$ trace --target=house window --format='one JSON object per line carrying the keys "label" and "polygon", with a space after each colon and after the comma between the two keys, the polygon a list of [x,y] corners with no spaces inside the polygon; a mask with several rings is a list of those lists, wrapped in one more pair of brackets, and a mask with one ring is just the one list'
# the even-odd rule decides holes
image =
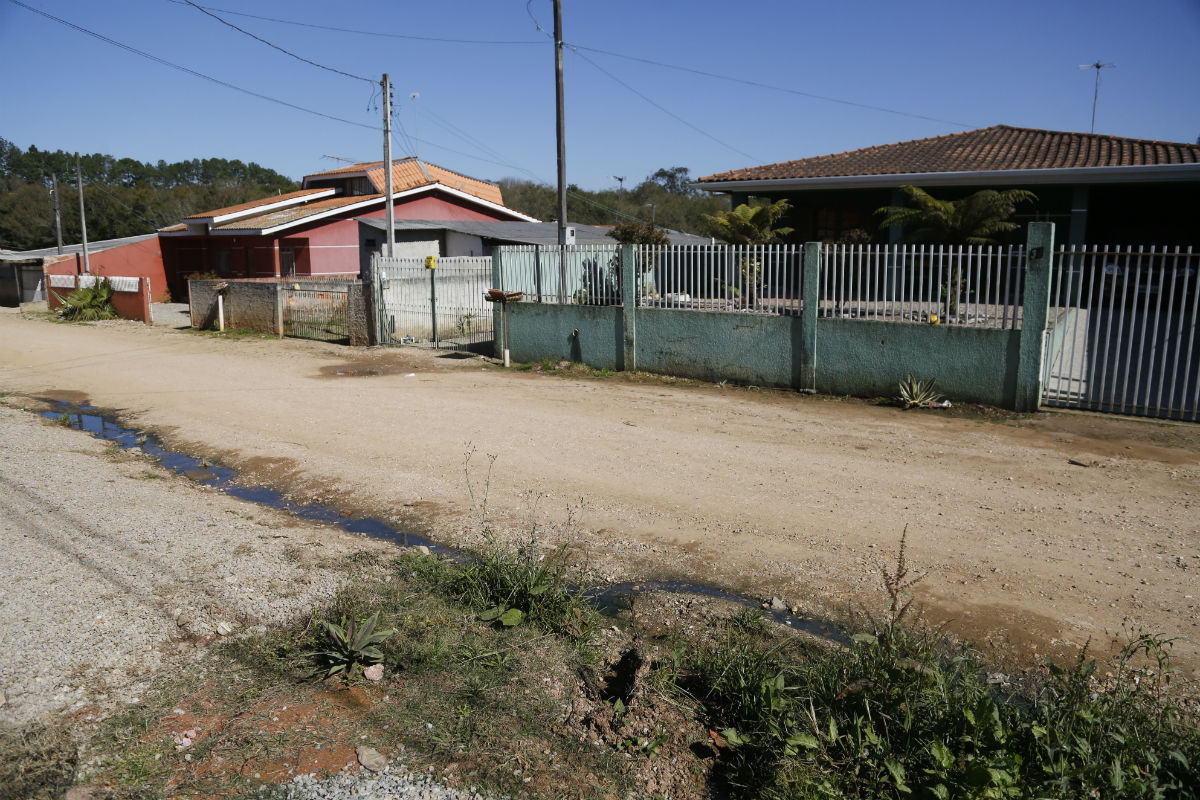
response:
{"label": "house window", "polygon": [[372,183],[365,177],[353,178],[350,189],[350,195],[357,196],[377,193]]}
{"label": "house window", "polygon": [[212,267],[213,271],[220,275],[228,275],[232,273],[231,251],[227,248],[220,248],[212,251]]}

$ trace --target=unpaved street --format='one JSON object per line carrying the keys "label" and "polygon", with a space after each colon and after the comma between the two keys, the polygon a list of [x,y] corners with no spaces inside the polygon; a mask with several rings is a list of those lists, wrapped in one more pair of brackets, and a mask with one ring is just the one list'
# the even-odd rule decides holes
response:
{"label": "unpaved street", "polygon": [[414,350],[368,351],[292,340],[234,339],[117,322],[90,326],[56,324],[0,309],[0,392],[87,399],[186,451],[215,457],[264,482],[420,528],[449,543],[477,541],[482,511],[469,500],[463,457],[473,447],[470,472],[477,501],[482,498],[489,454],[495,455],[486,512],[500,531],[527,536],[533,523],[544,542],[573,536],[589,568],[607,578],[683,575],[769,597],[779,596],[811,613],[840,615],[848,608],[881,608],[876,563],[887,563],[907,525],[909,561],[927,578],[915,589],[929,617],[1021,661],[1047,653],[1071,655],[1087,640],[1104,643],[1127,624],[1180,638],[1174,652],[1193,678],[1200,667],[1200,614],[1200,426],[1159,423],[1088,414],[1046,413],[1028,418],[976,419],[897,410],[856,401],[656,379],[596,379],[506,371],[480,359],[439,358]]}

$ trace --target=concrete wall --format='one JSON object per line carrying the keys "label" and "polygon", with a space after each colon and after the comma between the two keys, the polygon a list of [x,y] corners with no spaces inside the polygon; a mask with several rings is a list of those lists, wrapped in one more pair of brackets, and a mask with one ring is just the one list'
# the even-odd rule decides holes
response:
{"label": "concrete wall", "polygon": [[636,350],[638,369],[711,381],[729,380],[751,385],[800,388],[804,361],[802,346],[802,317],[796,317],[654,309],[638,309]]}
{"label": "concrete wall", "polygon": [[817,390],[824,393],[863,396],[896,396],[898,382],[910,374],[919,379],[936,379],[936,389],[952,400],[1002,406],[1013,406],[1021,335],[1021,331],[819,318],[816,322],[817,364]]}
{"label": "concrete wall", "polygon": [[[1024,329],[1014,330],[847,319],[817,318],[818,243],[805,245],[804,310],[800,316],[785,316],[633,307],[635,275],[631,253],[622,270],[624,307],[522,302],[510,303],[507,310],[508,347],[515,361],[569,360],[609,369],[634,368],[710,381],[732,380],[741,383],[871,397],[897,395],[899,382],[907,376],[936,380],[937,389],[952,400],[982,403],[1021,410],[1035,410],[1039,402],[1053,224],[1031,222],[1028,249],[1031,254],[1025,266]],[[493,282],[497,282],[505,254],[493,257]],[[502,355],[504,338],[500,331],[496,338],[497,355]]]}
{"label": "concrete wall", "polygon": [[218,327],[217,296],[224,293],[225,328],[247,330],[270,334],[278,334],[283,326],[279,316],[280,305],[279,296],[281,289],[296,287],[318,291],[325,289],[347,292],[347,308],[350,345],[361,346],[369,345],[370,321],[368,315],[368,306],[362,282],[357,280],[320,280],[311,278],[307,279],[263,280],[189,280],[191,326],[197,329],[212,329]]}
{"label": "concrete wall", "polygon": [[[170,298],[165,275],[159,237],[148,239],[102,250],[88,254],[91,274],[98,276],[119,277],[143,277],[149,279],[152,302],[165,302]],[[46,257],[46,274],[69,275],[83,274],[82,256],[74,254]]]}

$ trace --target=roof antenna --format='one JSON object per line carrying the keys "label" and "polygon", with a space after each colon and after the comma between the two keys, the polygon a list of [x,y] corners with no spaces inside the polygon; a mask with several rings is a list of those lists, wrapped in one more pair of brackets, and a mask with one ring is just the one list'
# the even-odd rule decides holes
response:
{"label": "roof antenna", "polygon": [[1090,64],[1079,65],[1079,69],[1094,69],[1096,73],[1091,125],[1091,131],[1094,135],[1095,125],[1095,119],[1100,81],[1100,71],[1104,68],[1115,68],[1116,65],[1112,63],[1103,63],[1098,60],[1094,63]]}
{"label": "roof antenna", "polygon": [[412,92],[409,97],[414,100],[414,142],[415,156],[418,161],[420,160],[419,151],[419,106],[418,102],[420,97],[420,92]]}

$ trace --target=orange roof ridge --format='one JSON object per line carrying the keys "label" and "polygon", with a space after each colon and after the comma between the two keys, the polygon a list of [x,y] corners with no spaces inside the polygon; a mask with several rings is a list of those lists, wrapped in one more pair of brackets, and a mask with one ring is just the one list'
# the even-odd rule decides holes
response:
{"label": "orange roof ridge", "polygon": [[298,199],[318,193],[328,192],[328,189],[301,189],[295,191],[244,202],[230,206],[193,214],[184,218],[184,220],[200,220],[237,213],[243,211],[248,211],[260,206],[283,202],[294,199]]}

